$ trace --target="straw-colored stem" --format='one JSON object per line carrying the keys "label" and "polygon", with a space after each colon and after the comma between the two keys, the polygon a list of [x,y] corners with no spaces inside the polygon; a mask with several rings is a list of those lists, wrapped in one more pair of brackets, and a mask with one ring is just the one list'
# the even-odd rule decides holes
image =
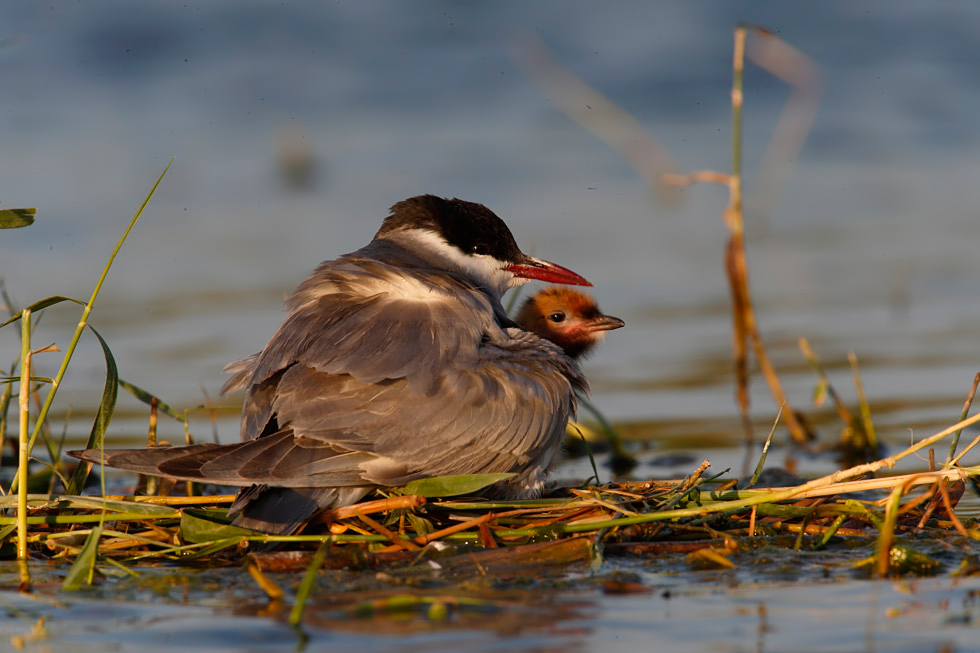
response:
{"label": "straw-colored stem", "polygon": [[798,345],[805,358],[817,374],[821,384],[834,403],[839,416],[845,425],[850,425],[853,421],[853,416],[852,414],[834,388],[817,356],[812,350],[807,339],[802,337],[798,341]]}
{"label": "straw-colored stem", "polygon": [[[157,446],[157,423],[159,399],[155,396],[151,400],[148,433],[147,448],[153,448]],[[146,478],[146,495],[153,496],[157,495],[159,479],[153,475]]]}
{"label": "straw-colored stem", "polygon": [[[19,419],[18,478],[20,482],[18,489],[17,532],[17,556],[20,561],[27,561],[27,500],[28,490],[27,485],[29,446],[29,425],[31,358],[31,310],[24,309],[22,319],[21,358],[21,375],[19,385]],[[29,585],[30,579],[26,565],[21,565],[21,585]]]}
{"label": "straw-colored stem", "polygon": [[890,556],[901,498],[907,488],[900,485],[893,489],[888,500],[884,522],[881,527],[879,541],[875,561],[875,574],[879,577],[887,577],[890,567]]}
{"label": "straw-colored stem", "polygon": [[795,441],[801,444],[807,443],[807,435],[791,407],[759,334],[749,290],[747,267],[744,244],[744,227],[742,189],[742,123],[744,62],[747,28],[739,25],[735,30],[733,61],[732,110],[732,172],[729,178],[730,202],[724,213],[724,220],[731,234],[726,255],[726,263],[733,296],[733,340],[737,387],[737,396],[747,441],[751,442],[753,438],[749,413],[747,353],[746,338],[750,338],[761,371],[777,404],[786,407],[786,425]]}

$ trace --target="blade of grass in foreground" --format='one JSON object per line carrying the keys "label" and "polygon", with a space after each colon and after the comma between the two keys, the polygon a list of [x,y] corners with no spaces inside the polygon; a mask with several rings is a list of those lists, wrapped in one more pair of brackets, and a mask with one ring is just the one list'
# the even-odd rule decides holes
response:
{"label": "blade of grass in foreground", "polygon": [[299,626],[301,622],[305,604],[311,594],[315,578],[318,571],[322,566],[330,549],[330,542],[328,541],[322,544],[316,552],[307,569],[298,591],[296,602],[290,612],[288,622],[295,628]]}
{"label": "blade of grass in foreground", "polygon": [[[85,447],[87,449],[103,449],[105,432],[113,414],[118,392],[118,370],[113,356],[105,340],[90,324],[89,329],[94,333],[103,349],[106,366],[106,380],[103,394],[90,435]],[[80,494],[89,473],[90,465],[81,463],[75,466],[66,488],[66,494],[71,495]]]}
{"label": "blade of grass in foreground", "polygon": [[[53,383],[37,416],[34,429],[31,434],[27,449],[32,449],[43,425],[79,340],[84,329],[88,323],[88,317],[115,258],[132,229],[142,214],[173,161],[172,158],[153,186],[124,232],[109,258],[88,302],[83,309],[82,315],[66,351]],[[12,485],[16,486],[16,479]]]}
{"label": "blade of grass in foreground", "polygon": [[62,591],[75,591],[91,583],[94,572],[94,566],[97,556],[98,544],[102,531],[102,526],[100,525],[92,529],[81,551],[76,558],[64,580],[62,586]]}

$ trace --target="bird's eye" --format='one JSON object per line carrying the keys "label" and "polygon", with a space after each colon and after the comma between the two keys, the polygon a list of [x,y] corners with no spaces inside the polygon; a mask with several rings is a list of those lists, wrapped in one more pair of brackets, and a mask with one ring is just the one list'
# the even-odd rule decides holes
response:
{"label": "bird's eye", "polygon": [[548,317],[549,320],[556,323],[560,323],[564,321],[566,316],[565,316],[564,312],[558,311],[551,313]]}
{"label": "bird's eye", "polygon": [[485,255],[489,254],[489,249],[487,245],[481,244],[472,245],[471,252],[476,255]]}

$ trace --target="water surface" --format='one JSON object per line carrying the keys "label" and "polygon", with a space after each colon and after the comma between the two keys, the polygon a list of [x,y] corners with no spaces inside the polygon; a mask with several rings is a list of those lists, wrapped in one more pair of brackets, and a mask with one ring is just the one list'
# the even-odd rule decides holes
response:
{"label": "water surface", "polygon": [[[880,435],[892,448],[956,421],[979,362],[977,265],[977,121],[980,6],[965,1],[925,5],[906,0],[886,3],[662,3],[504,2],[485,4],[362,2],[326,6],[259,2],[7,5],[3,9],[0,207],[38,206],[37,225],[1,234],[0,273],[19,304],[58,294],[86,299],[123,228],[171,156],[176,161],[118,258],[91,320],[112,346],[122,376],[185,410],[213,401],[219,406],[218,439],[237,438],[234,399],[217,399],[224,364],[260,349],[281,318],[280,301],[319,261],[357,248],[370,239],[391,203],[426,191],[485,203],[505,218],[526,250],[569,266],[591,280],[604,311],[627,320],[587,365],[598,406],[646,446],[637,475],[682,476],[707,457],[721,470],[743,459],[730,365],[729,305],[722,264],[724,192],[712,187],[690,187],[674,209],[658,205],[646,183],[618,154],[559,112],[514,61],[515,43],[538,36],[570,70],[631,113],[663,141],[684,170],[728,167],[731,27],[741,20],[766,25],[822,65],[827,87],[812,131],[772,217],[747,214],[750,276],[762,334],[795,406],[809,411],[823,443],[835,442],[840,427],[829,408],[808,408],[815,377],[796,347],[807,336],[846,401],[855,402],[846,352],[856,351]],[[975,582],[948,577],[903,584],[854,580],[796,586],[772,579],[678,572],[668,578],[637,565],[652,594],[613,598],[590,589],[549,587],[532,625],[499,631],[478,619],[459,629],[424,626],[397,641],[411,648],[624,649],[654,643],[671,650],[973,650],[967,627],[976,617]],[[203,589],[185,605],[166,596],[114,601],[111,579],[104,590],[68,597],[43,587],[35,599],[7,594],[4,634],[27,631],[36,615],[50,614],[51,645],[67,641],[90,650],[201,648],[244,650],[294,649],[293,634],[274,617],[236,616],[223,594]],[[88,339],[74,361],[56,408],[75,443],[85,436],[103,383],[101,351]],[[745,165],[751,178],[789,91],[751,66],[746,79]],[[391,635],[345,631],[327,618],[311,629],[312,644],[350,649],[391,645]],[[123,395],[109,436],[116,443],[137,441],[146,430],[146,407]],[[293,139],[309,147],[313,172],[299,185],[283,179],[280,147]],[[78,313],[63,307],[45,313],[34,342],[65,344]],[[753,378],[753,415],[764,434],[777,409],[759,378]],[[832,457],[804,458],[782,447],[773,454],[774,465],[792,456],[805,474],[830,471]],[[195,436],[210,439],[213,428],[206,410],[191,412]],[[11,362],[19,350],[14,329],[0,330],[0,346]],[[661,466],[656,455],[684,453],[692,463]],[[181,442],[182,426],[165,420],[161,437]],[[516,601],[503,615],[524,615],[527,602]],[[55,370],[57,357],[42,358],[42,372]],[[564,475],[582,475],[578,461]]]}

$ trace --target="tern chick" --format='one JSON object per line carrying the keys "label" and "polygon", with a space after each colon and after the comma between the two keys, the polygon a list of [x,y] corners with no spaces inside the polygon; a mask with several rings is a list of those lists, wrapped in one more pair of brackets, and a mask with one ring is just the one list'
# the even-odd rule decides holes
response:
{"label": "tern chick", "polygon": [[587,356],[603,338],[606,331],[621,328],[626,324],[621,319],[603,314],[592,296],[570,288],[556,286],[543,289],[529,297],[523,304],[516,318],[517,323],[523,328],[560,346],[569,358],[578,359]]}

